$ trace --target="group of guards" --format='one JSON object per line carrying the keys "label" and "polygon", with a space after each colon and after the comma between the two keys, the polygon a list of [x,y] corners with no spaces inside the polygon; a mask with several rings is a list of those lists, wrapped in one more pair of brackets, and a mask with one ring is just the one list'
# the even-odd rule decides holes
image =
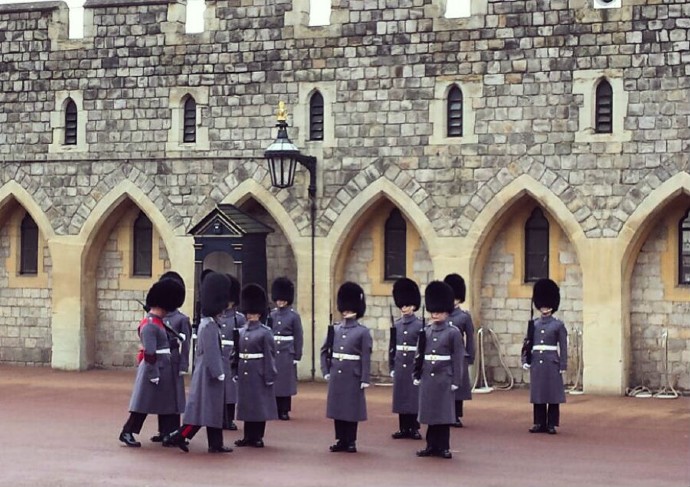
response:
{"label": "group of guards", "polygon": [[[141,447],[134,435],[140,432],[147,414],[158,414],[160,433],[150,439],[187,451],[190,441],[201,427],[206,427],[210,454],[233,451],[223,444],[223,429],[238,430],[233,419],[244,421],[244,435],[234,445],[262,448],[267,420],[289,420],[291,397],[297,393],[296,366],[302,355],[303,332],[299,315],[290,307],[294,298],[294,285],[288,278],[277,278],[270,291],[277,308],[267,314],[267,293],[258,285],[250,284],[241,289],[235,277],[206,270],[202,276],[200,299],[202,317],[197,332],[194,366],[189,394],[185,401],[183,376],[187,371],[191,329],[188,318],[178,310],[185,299],[184,281],[177,273],[169,272],[150,288],[146,298],[147,315],[138,326],[141,343],[140,362],[129,409],[130,415],[118,439],[128,446]],[[462,427],[463,402],[472,398],[468,367],[474,362],[474,328],[470,314],[461,308],[467,294],[464,278],[452,273],[443,280],[428,283],[423,302],[431,320],[416,315],[423,300],[417,283],[404,277],[393,284],[393,299],[402,316],[392,321],[389,354],[390,375],[393,379],[393,412],[399,416],[399,429],[391,435],[394,439],[421,439],[420,424],[427,424],[426,447],[416,452],[421,457],[453,458],[450,449],[450,427]],[[343,320],[330,326],[321,353],[321,370],[328,385],[326,416],[334,421],[336,443],[330,446],[330,452],[356,452],[358,422],[367,420],[365,391],[370,385],[372,341],[370,330],[358,321],[367,311],[364,290],[357,283],[345,282],[337,292],[337,308]],[[560,303],[560,290],[552,280],[543,279],[534,284],[532,303],[541,315],[535,320],[530,320],[522,354],[523,369],[530,370],[534,423],[529,432],[555,434],[559,421],[559,404],[565,402],[562,374],[567,366],[567,333],[563,322],[553,317]],[[269,327],[260,321],[265,313]]]}

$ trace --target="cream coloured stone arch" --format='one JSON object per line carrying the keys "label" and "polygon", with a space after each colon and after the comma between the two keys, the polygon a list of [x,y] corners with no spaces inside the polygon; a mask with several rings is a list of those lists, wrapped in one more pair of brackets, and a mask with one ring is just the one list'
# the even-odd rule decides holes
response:
{"label": "cream coloured stone arch", "polygon": [[326,251],[330,258],[329,268],[332,276],[348,229],[352,223],[357,221],[361,215],[365,212],[382,198],[387,198],[399,208],[403,213],[415,226],[426,245],[432,260],[441,252],[440,242],[431,222],[415,202],[401,189],[385,177],[381,177],[369,185],[354,198],[342,211],[332,226],[326,238],[325,245]]}
{"label": "cream coloured stone arch", "polygon": [[15,181],[11,180],[4,184],[0,189],[0,212],[14,199],[28,212],[36,223],[40,231],[48,243],[49,249],[51,240],[55,237],[55,232],[47,216],[35,200],[28,191]]}
{"label": "cream coloured stone arch", "polygon": [[302,238],[292,218],[275,196],[269,192],[266,188],[253,179],[247,179],[237,186],[227,195],[223,198],[222,203],[238,206],[245,202],[248,198],[253,198],[262,205],[280,227],[282,231],[288,240],[291,248],[294,250]]}

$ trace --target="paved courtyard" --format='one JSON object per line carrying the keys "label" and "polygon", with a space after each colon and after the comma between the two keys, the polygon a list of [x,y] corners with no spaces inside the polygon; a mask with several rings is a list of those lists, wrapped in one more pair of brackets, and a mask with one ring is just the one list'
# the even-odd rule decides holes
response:
{"label": "paved courtyard", "polygon": [[[330,453],[327,448],[333,441],[332,423],[325,418],[325,384],[303,383],[293,406],[293,421],[268,423],[265,449],[238,449],[227,455],[208,455],[204,430],[193,440],[189,454],[147,442],[157,426],[154,417],[148,419],[141,436],[143,448],[130,450],[116,440],[125,417],[134,371],[59,372],[48,369],[0,366],[0,426],[4,436],[0,453],[0,487],[111,486],[198,486],[428,486],[609,486],[690,487],[690,398],[671,400],[589,396],[570,396],[562,411],[562,426],[558,435],[530,435],[531,410],[526,389],[478,395],[466,407],[466,428],[452,430],[451,445],[455,457],[451,460],[418,458],[413,454],[424,442],[389,438],[397,426],[397,419],[389,411],[391,388],[382,385],[368,390],[369,421],[360,425],[358,454]],[[225,432],[226,444],[231,444],[241,432]]]}

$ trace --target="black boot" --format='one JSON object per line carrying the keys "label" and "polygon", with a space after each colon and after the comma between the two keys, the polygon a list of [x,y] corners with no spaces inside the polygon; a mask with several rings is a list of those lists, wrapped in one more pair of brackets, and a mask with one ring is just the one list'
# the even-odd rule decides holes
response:
{"label": "black boot", "polygon": [[543,425],[539,424],[534,424],[529,430],[530,433],[542,433],[547,432],[547,428]]}
{"label": "black boot", "polygon": [[347,450],[348,445],[345,443],[339,440],[336,444],[330,446],[329,449],[332,452],[342,452]]}
{"label": "black boot", "polygon": [[179,430],[176,430],[163,438],[162,443],[164,447],[172,446],[176,446],[185,452],[189,452],[189,448],[188,448],[186,439],[182,436]]}
{"label": "black boot", "polygon": [[233,451],[233,449],[229,447],[224,446],[220,446],[218,447],[209,447],[208,450],[209,453],[228,453]]}
{"label": "black boot", "polygon": [[135,439],[134,435],[131,433],[126,432],[122,431],[119,437],[119,441],[123,442],[126,446],[131,447],[141,447],[141,443]]}
{"label": "black boot", "polygon": [[417,457],[429,457],[433,455],[434,451],[431,447],[427,446],[427,447],[423,449],[416,452]]}

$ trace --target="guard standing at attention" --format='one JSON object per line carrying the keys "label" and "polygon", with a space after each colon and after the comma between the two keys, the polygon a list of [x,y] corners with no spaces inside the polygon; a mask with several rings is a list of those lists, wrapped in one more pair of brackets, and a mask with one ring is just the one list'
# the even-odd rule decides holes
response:
{"label": "guard standing at attention", "polygon": [[531,361],[527,360],[525,352],[522,358],[523,368],[530,371],[530,401],[533,405],[533,419],[534,425],[528,430],[532,433],[543,433],[556,434],[556,428],[560,422],[560,404],[566,402],[563,377],[567,369],[567,331],[563,322],[553,316],[560,306],[560,290],[556,283],[549,279],[540,279],[534,284],[532,303],[540,312],[541,316],[534,321],[533,336],[528,338],[532,342]]}
{"label": "guard standing at attention", "polygon": [[395,304],[402,312],[402,317],[396,320],[391,331],[394,335],[391,339],[391,350],[389,356],[389,366],[393,380],[393,395],[392,412],[398,414],[399,420],[399,430],[392,434],[393,439],[409,438],[414,439],[421,439],[417,419],[419,403],[418,387],[413,385],[413,378],[414,360],[419,333],[423,328],[422,320],[415,315],[415,311],[419,309],[421,302],[421,297],[419,287],[413,280],[406,278],[401,278],[394,283],[392,292]]}
{"label": "guard standing at attention", "polygon": [[450,425],[455,421],[455,392],[463,382],[466,368],[464,364],[465,352],[461,335],[459,329],[449,324],[447,320],[454,307],[454,293],[449,285],[440,281],[433,281],[426,287],[425,294],[426,309],[431,315],[431,324],[425,327],[424,333],[420,337],[420,345],[416,359],[419,365],[416,369],[414,384],[419,386],[419,422],[428,425],[426,437],[427,447],[417,452],[417,456],[423,457],[436,456],[447,459],[453,458],[450,449]]}
{"label": "guard standing at attention", "polygon": [[241,290],[241,306],[247,318],[247,325],[240,330],[237,368],[233,380],[237,381],[238,390],[237,419],[244,422],[244,437],[234,442],[237,447],[251,446],[257,448],[263,448],[266,422],[278,418],[274,387],[277,374],[275,363],[275,344],[271,330],[259,321],[267,308],[267,297],[263,287],[251,283]]}
{"label": "guard standing at attention", "polygon": [[370,386],[370,378],[372,339],[369,329],[357,321],[365,314],[366,307],[364,292],[358,284],[346,281],[339,289],[337,295],[337,309],[342,314],[343,320],[333,328],[321,350],[321,367],[324,378],[328,381],[327,410],[327,417],[334,420],[336,444],[330,446],[330,452],[357,452],[356,445],[358,422],[367,420],[366,398],[364,390]]}
{"label": "guard standing at attention", "polygon": [[276,345],[276,361],[277,375],[275,383],[275,391],[279,420],[289,420],[289,413],[291,409],[291,397],[297,394],[297,363],[302,359],[303,343],[303,330],[300,315],[291,307],[294,300],[294,284],[287,277],[279,277],[272,284],[271,291],[272,299],[277,306],[271,313],[272,328]]}
{"label": "guard standing at attention", "polygon": [[455,394],[455,420],[452,426],[457,427],[463,427],[462,419],[463,415],[463,401],[472,399],[472,386],[469,371],[469,365],[473,364],[475,359],[474,328],[471,316],[469,312],[461,308],[461,304],[465,302],[466,296],[466,285],[464,280],[459,274],[450,274],[445,277],[444,282],[448,284],[453,290],[454,294],[454,308],[448,319],[449,324],[458,328],[463,338],[465,349],[465,369],[463,377],[463,382]]}

